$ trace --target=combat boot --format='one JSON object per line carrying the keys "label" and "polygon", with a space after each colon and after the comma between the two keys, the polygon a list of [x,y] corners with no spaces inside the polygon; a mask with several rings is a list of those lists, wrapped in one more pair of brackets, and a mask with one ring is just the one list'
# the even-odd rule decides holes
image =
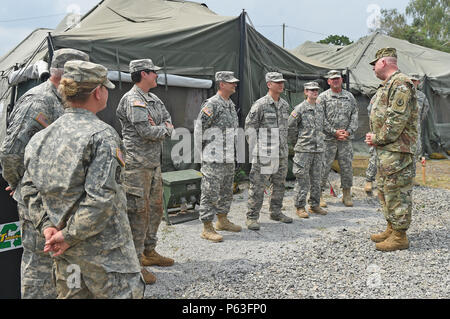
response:
{"label": "combat boot", "polygon": [[150,251],[144,250],[143,257],[142,255],[141,261],[142,265],[147,266],[151,266],[153,265],[165,267],[174,265],[174,260],[170,258],[162,256],[155,251],[155,249],[154,249]]}
{"label": "combat boot", "polygon": [[351,188],[344,188],[343,191],[343,200],[342,200],[345,206],[350,207],[354,206],[351,198]]}
{"label": "combat boot", "polygon": [[326,215],[327,213],[327,211],[321,208],[320,205],[318,206],[310,206],[308,210],[310,213],[314,213],[322,215]]}
{"label": "combat boot", "polygon": [[386,230],[383,232],[376,234],[371,235],[370,239],[374,242],[377,243],[381,242],[387,239],[391,234],[393,229],[392,228],[392,224],[388,221]]}
{"label": "combat boot", "polygon": [[384,241],[376,244],[376,249],[382,251],[391,251],[407,249],[409,248],[409,242],[405,230],[397,230],[393,229],[391,235]]}
{"label": "combat boot", "polygon": [[285,223],[292,223],[293,221],[293,219],[287,216],[286,216],[280,212],[281,213],[271,213],[269,218],[275,221],[279,221]]}
{"label": "combat boot", "polygon": [[156,281],[156,277],[155,275],[144,268],[142,266],[141,271],[142,277],[146,285],[147,284],[154,284]]}
{"label": "combat boot", "polygon": [[371,181],[367,181],[365,185],[364,190],[367,193],[372,193],[372,183]]}
{"label": "combat boot", "polygon": [[239,232],[243,229],[241,228],[243,227],[236,225],[228,220],[227,215],[228,214],[217,214],[218,220],[215,225],[217,230],[221,230],[235,232]]}
{"label": "combat boot", "polygon": [[201,238],[209,240],[215,242],[219,242],[223,241],[223,236],[217,233],[215,230],[211,221],[210,221],[202,223],[204,224],[204,226],[203,231],[201,235]]}
{"label": "combat boot", "polygon": [[327,204],[322,195],[320,198],[320,207],[327,207]]}
{"label": "combat boot", "polygon": [[306,212],[305,207],[299,207],[298,209],[297,207],[296,213],[299,218],[309,218],[309,214]]}
{"label": "combat boot", "polygon": [[251,230],[258,230],[260,229],[260,225],[256,219],[251,219],[247,218],[246,223],[247,228]]}

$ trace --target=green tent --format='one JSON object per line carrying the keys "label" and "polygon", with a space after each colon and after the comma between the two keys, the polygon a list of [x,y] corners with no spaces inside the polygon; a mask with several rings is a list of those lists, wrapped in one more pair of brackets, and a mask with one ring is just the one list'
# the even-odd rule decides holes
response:
{"label": "green tent", "polygon": [[407,74],[412,73],[419,73],[423,78],[422,89],[427,96],[431,109],[424,127],[424,143],[425,151],[429,154],[440,150],[440,143],[445,144],[445,149],[450,149],[450,114],[449,110],[450,104],[450,54],[413,44],[406,41],[387,36],[377,32],[362,38],[350,45],[344,47],[306,42],[295,49],[291,52],[300,58],[305,56],[319,63],[323,63],[331,67],[343,70],[348,74],[351,91],[355,94],[359,104],[360,126],[357,133],[362,137],[368,130],[368,117],[366,108],[371,97],[375,92],[381,81],[376,77],[369,62],[373,59],[378,49],[385,47],[393,47],[397,49],[398,57],[398,64],[401,71]]}

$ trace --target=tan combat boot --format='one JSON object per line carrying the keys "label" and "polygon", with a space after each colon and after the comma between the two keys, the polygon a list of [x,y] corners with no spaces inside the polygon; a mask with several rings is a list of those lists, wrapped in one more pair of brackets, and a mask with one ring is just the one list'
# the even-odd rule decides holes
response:
{"label": "tan combat boot", "polygon": [[211,221],[207,221],[209,222],[204,222],[204,226],[203,231],[200,237],[214,242],[219,242],[223,241],[223,236],[217,233],[214,228]]}
{"label": "tan combat boot", "polygon": [[370,239],[376,243],[382,242],[383,241],[387,239],[391,234],[393,229],[392,228],[392,224],[388,221],[387,227],[385,231],[380,233],[371,235]]}
{"label": "tan combat boot", "polygon": [[382,251],[391,251],[407,249],[409,248],[409,242],[405,230],[397,230],[393,229],[391,235],[384,241],[376,244],[376,249]]}
{"label": "tan combat boot", "polygon": [[227,215],[227,214],[217,214],[218,220],[215,225],[217,230],[221,230],[235,232],[240,232],[242,229],[242,227],[234,224],[228,220]]}
{"label": "tan combat boot", "polygon": [[174,265],[174,260],[170,258],[162,256],[155,251],[155,249],[154,249],[150,251],[147,251],[145,249],[142,257],[141,260],[142,265],[147,266],[151,266],[153,265],[165,267]]}
{"label": "tan combat boot", "polygon": [[327,204],[322,195],[320,198],[320,207],[327,207]]}
{"label": "tan combat boot", "polygon": [[152,273],[143,267],[141,269],[141,273],[145,284],[154,284],[156,281],[156,276]]}
{"label": "tan combat boot", "polygon": [[322,215],[326,215],[327,213],[327,211],[326,211],[320,207],[320,205],[318,206],[313,206],[315,207],[310,206],[308,210],[310,213],[314,213]]}
{"label": "tan combat boot", "polygon": [[372,182],[368,181],[367,181],[365,185],[364,190],[367,193],[371,193],[372,191],[372,186],[373,188]]}
{"label": "tan combat boot", "polygon": [[351,198],[351,188],[345,188],[347,189],[343,189],[343,200],[342,200],[345,206],[350,207],[354,206]]}
{"label": "tan combat boot", "polygon": [[309,218],[309,214],[306,212],[305,207],[299,207],[298,209],[297,207],[296,213],[299,218]]}

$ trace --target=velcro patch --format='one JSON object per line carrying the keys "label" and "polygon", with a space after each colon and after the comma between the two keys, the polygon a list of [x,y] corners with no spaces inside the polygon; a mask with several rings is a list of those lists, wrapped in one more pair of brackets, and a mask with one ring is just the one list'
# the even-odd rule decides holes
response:
{"label": "velcro patch", "polygon": [[116,148],[116,157],[123,168],[124,166],[125,168],[125,162],[123,156],[123,154],[119,148]]}
{"label": "velcro patch", "polygon": [[402,113],[404,113],[407,104],[405,100],[409,97],[405,94],[397,93],[392,103],[392,109],[397,112]]}
{"label": "velcro patch", "polygon": [[211,117],[212,113],[212,112],[209,108],[205,107],[202,109],[203,114],[204,113],[209,117]]}
{"label": "velcro patch", "polygon": [[292,117],[297,118],[298,115],[294,110],[291,114]]}
{"label": "velcro patch", "polygon": [[146,104],[144,102],[137,100],[133,102],[133,106],[144,107],[146,107]]}
{"label": "velcro patch", "polygon": [[45,127],[45,128],[49,126],[49,122],[47,118],[43,113],[39,113],[35,119],[36,121],[44,127]]}

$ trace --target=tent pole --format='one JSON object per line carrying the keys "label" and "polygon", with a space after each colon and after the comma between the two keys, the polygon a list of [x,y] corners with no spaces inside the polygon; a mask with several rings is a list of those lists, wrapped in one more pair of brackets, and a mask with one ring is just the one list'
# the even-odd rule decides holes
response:
{"label": "tent pole", "polygon": [[348,67],[346,69],[346,90],[349,91],[350,89],[350,71]]}
{"label": "tent pole", "polygon": [[53,58],[54,48],[53,41],[51,36],[51,32],[48,32],[47,40],[48,46],[49,61],[48,62],[48,69],[50,70],[51,63]]}
{"label": "tent pole", "polygon": [[244,86],[245,56],[246,32],[246,14],[245,9],[243,9],[240,18],[240,44],[239,65],[239,69],[238,102],[237,108],[239,123],[242,123],[242,113],[244,93]]}

